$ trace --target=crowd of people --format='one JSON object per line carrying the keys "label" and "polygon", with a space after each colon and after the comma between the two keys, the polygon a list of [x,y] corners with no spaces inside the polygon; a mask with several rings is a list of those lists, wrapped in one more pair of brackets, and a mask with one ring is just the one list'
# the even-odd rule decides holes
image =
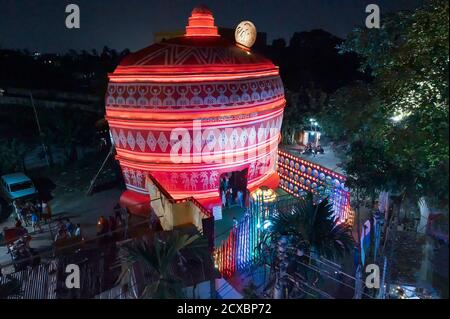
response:
{"label": "crowd of people", "polygon": [[324,150],[322,146],[320,144],[314,145],[311,144],[313,143],[308,143],[302,153],[303,154],[307,155],[310,154],[316,155],[319,154],[324,154]]}
{"label": "crowd of people", "polygon": [[14,263],[15,270],[18,271],[24,269],[28,266],[38,264],[40,259],[35,250],[29,246],[32,239],[32,237],[26,227],[31,226],[33,230],[42,232],[41,220],[47,221],[51,214],[48,204],[39,200],[29,201],[14,200],[12,204],[13,206],[15,217],[15,221],[14,228],[4,228],[3,231],[8,251]]}
{"label": "crowd of people", "polygon": [[51,218],[51,211],[50,207],[47,202],[39,200],[29,201],[24,202],[18,199],[13,201],[13,206],[16,217],[15,220],[16,221],[15,226],[17,228],[26,227],[31,225],[34,231],[38,230],[42,233],[41,221],[48,222]]}
{"label": "crowd of people", "polygon": [[113,233],[120,227],[124,225],[124,214],[123,210],[118,203],[114,208],[114,215],[111,215],[107,218],[103,217],[105,216],[100,216],[97,223],[97,236],[104,235],[104,234]]}
{"label": "crowd of people", "polygon": [[59,240],[65,240],[71,238],[75,238],[82,239],[82,235],[81,226],[78,222],[75,226],[68,217],[65,219],[58,219],[57,222],[57,232],[54,240],[55,242]]}
{"label": "crowd of people", "polygon": [[[25,269],[27,266],[39,263],[39,256],[35,250],[30,247],[30,242],[32,239],[30,227],[35,231],[43,231],[41,224],[42,221],[49,222],[50,233],[52,234],[55,245],[62,247],[67,244],[67,240],[85,240],[83,231],[80,223],[72,222],[70,218],[56,217],[50,220],[52,214],[48,203],[37,200],[26,201],[16,200],[12,203],[15,215],[15,227],[9,228],[5,227],[2,233],[2,237],[5,241],[12,259],[17,270]],[[112,215],[108,217],[100,216],[96,224],[97,230],[97,236],[108,241],[118,233],[115,231],[123,227],[127,231],[127,227],[131,217],[130,212],[122,208],[117,204]],[[55,232],[51,233],[54,228]],[[106,234],[108,236],[101,236]]]}
{"label": "crowd of people", "polygon": [[[51,215],[50,207],[46,202],[38,201],[34,201],[22,202],[16,199],[13,203],[16,216],[15,221],[15,229],[22,229],[27,233],[29,232],[25,227],[31,226],[35,232],[37,230],[42,231],[41,221],[49,222]],[[114,206],[114,215],[110,215],[108,219],[101,215],[97,222],[97,235],[102,235],[108,233],[113,232],[124,224],[124,213],[119,205]],[[71,222],[70,218],[57,218],[56,234],[54,240],[55,242],[61,240],[72,238],[82,238],[82,232],[80,223],[74,224]]]}

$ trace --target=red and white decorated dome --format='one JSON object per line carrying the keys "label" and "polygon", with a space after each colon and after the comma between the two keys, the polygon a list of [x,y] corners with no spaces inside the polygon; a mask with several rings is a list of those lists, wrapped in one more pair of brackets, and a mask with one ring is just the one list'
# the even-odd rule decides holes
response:
{"label": "red and white decorated dome", "polygon": [[219,177],[224,173],[247,169],[248,188],[252,189],[263,185],[275,187],[277,182],[275,169],[278,144],[285,102],[284,91],[278,68],[270,60],[241,47],[219,35],[211,11],[203,6],[193,10],[184,36],[155,44],[127,56],[110,76],[106,99],[106,115],[126,184],[129,191],[146,194],[145,177],[149,173],[176,199],[194,197],[200,201],[219,197]]}

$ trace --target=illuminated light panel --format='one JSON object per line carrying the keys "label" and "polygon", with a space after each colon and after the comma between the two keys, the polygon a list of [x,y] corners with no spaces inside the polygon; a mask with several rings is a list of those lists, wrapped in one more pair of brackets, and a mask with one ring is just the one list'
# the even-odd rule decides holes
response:
{"label": "illuminated light panel", "polygon": [[151,78],[160,75],[171,75],[176,74],[179,76],[173,77],[177,83],[187,79],[191,79],[193,75],[199,77],[199,74],[206,74],[214,76],[227,76],[227,79],[233,80],[235,75],[252,77],[256,75],[262,75],[265,71],[270,73],[279,71],[279,67],[275,66],[271,63],[265,62],[255,62],[257,63],[241,64],[237,65],[224,63],[220,64],[197,65],[181,66],[172,65],[162,66],[147,65],[139,66],[123,66],[119,65],[117,69],[112,73],[108,73],[109,80],[113,82],[117,80],[129,78],[133,76],[149,77]]}
{"label": "illuminated light panel", "polygon": [[[335,213],[339,218],[339,221],[351,224],[353,220],[352,212],[350,206],[350,193],[343,185],[346,179],[343,175],[334,172],[319,165],[307,161],[282,151],[278,151],[278,163],[277,167],[280,177],[280,187],[290,194],[297,197],[301,196],[300,191],[302,190],[318,194],[322,198],[329,197]],[[300,169],[294,168],[304,166],[306,171],[302,172]],[[317,177],[313,176],[314,170],[317,171]],[[317,186],[312,188],[313,183]],[[299,176],[296,181],[295,176]],[[297,191],[292,190],[297,187]],[[308,180],[310,184],[306,184]]]}
{"label": "illuminated light panel", "polygon": [[116,76],[110,75],[109,77],[111,82],[116,83],[128,83],[132,82],[143,83],[153,82],[158,83],[162,82],[173,83],[178,83],[201,82],[215,80],[219,81],[247,79],[264,77],[275,76],[279,75],[279,70],[277,69],[265,71],[243,72],[242,73],[237,70],[233,73],[228,74],[226,73],[209,73],[204,68],[202,71],[203,75],[195,74],[183,74],[182,78],[172,75],[162,75],[157,76],[145,75],[140,76],[136,75],[124,75]]}

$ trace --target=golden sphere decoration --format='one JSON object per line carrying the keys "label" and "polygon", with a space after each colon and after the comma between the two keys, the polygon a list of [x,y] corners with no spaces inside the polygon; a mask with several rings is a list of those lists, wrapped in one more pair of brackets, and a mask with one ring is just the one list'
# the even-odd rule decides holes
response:
{"label": "golden sphere decoration", "polygon": [[243,21],[239,23],[240,24],[236,27],[235,34],[235,39],[237,44],[246,48],[251,48],[254,44],[256,40],[257,33],[255,25],[252,22],[248,21]]}

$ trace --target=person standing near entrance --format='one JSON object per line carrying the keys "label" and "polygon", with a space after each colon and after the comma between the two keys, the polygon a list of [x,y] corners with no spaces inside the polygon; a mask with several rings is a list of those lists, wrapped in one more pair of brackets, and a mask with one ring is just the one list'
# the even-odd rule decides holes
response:
{"label": "person standing near entrance", "polygon": [[246,193],[244,201],[245,201],[245,208],[248,210],[250,207],[250,192],[247,188],[246,191]]}
{"label": "person standing near entrance", "polygon": [[226,206],[226,197],[224,189],[223,191],[222,189],[221,193],[222,207],[225,208]]}
{"label": "person standing near entrance", "polygon": [[22,206],[21,205],[18,209],[19,220],[20,219],[22,223],[22,224],[26,226],[26,227],[28,226],[27,217],[27,213],[24,207]]}
{"label": "person standing near entrance", "polygon": [[225,183],[224,187],[225,185],[225,188],[223,189],[228,190],[229,186],[229,178],[227,175],[225,178],[224,184]]}
{"label": "person standing near entrance", "polygon": [[237,193],[237,199],[239,207],[244,208],[243,192],[240,190],[238,190]]}
{"label": "person standing near entrance", "polygon": [[78,223],[76,226],[74,234],[74,236],[78,238],[82,238],[81,235],[81,225]]}
{"label": "person standing near entrance", "polygon": [[16,217],[20,219],[21,218],[19,210],[20,208],[20,204],[18,200],[16,200],[18,199],[14,200],[12,204],[13,204],[14,212],[16,216]]}
{"label": "person standing near entrance", "polygon": [[232,202],[232,196],[233,196],[232,192],[232,188],[228,188],[226,192],[226,207],[229,208],[231,206]]}

